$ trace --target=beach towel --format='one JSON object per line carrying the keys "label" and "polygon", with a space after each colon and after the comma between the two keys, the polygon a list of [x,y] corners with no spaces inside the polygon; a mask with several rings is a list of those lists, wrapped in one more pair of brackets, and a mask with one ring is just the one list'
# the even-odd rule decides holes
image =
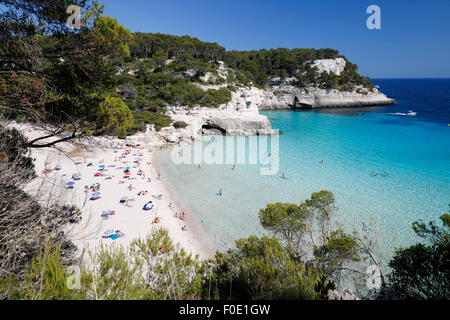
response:
{"label": "beach towel", "polygon": [[115,235],[115,231],[111,229],[107,229],[109,230],[106,230],[102,236],[102,238],[106,238],[104,239],[111,237],[114,233]]}
{"label": "beach towel", "polygon": [[119,232],[116,233],[110,236],[110,239],[115,240],[119,238],[124,236],[124,234],[119,231]]}

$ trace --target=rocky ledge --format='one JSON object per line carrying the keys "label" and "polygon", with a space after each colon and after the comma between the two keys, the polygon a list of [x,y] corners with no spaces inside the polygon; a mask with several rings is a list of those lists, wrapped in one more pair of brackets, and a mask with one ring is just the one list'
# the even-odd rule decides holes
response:
{"label": "rocky ledge", "polygon": [[332,108],[356,107],[365,106],[391,105],[396,103],[394,99],[389,98],[385,95],[376,89],[369,91],[363,88],[359,88],[352,92],[333,90],[328,90],[317,88],[300,88],[286,84],[284,85],[272,86],[271,90],[264,90],[256,88],[252,88],[246,93],[247,99],[257,106],[259,110],[294,109]]}

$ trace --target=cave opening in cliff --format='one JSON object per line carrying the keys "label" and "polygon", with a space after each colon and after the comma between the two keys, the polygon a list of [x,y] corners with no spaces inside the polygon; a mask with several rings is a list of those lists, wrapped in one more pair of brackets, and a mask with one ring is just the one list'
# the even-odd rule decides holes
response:
{"label": "cave opening in cliff", "polygon": [[204,124],[206,125],[202,125],[202,132],[203,132],[207,131],[212,132],[210,131],[215,132],[216,135],[222,135],[226,136],[226,130],[218,126],[209,124]]}

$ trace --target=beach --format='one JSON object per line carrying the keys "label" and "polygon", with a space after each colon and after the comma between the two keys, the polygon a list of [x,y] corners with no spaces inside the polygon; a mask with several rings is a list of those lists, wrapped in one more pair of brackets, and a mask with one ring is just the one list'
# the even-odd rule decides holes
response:
{"label": "beach", "polygon": [[[37,177],[26,187],[26,191],[40,201],[71,205],[76,205],[80,210],[81,223],[68,226],[66,231],[78,249],[78,254],[86,260],[85,248],[89,248],[92,255],[101,243],[128,246],[134,239],[146,237],[152,228],[165,228],[173,242],[178,244],[188,252],[203,258],[213,257],[214,251],[202,241],[201,230],[190,212],[186,212],[180,207],[175,194],[166,184],[164,176],[157,177],[159,172],[152,162],[156,150],[146,146],[118,148],[114,149],[64,142],[53,147],[32,149],[31,156],[34,160]],[[37,136],[37,132],[21,125],[21,129],[29,139]],[[184,211],[184,220],[179,218]],[[146,203],[149,210],[143,210]]]}

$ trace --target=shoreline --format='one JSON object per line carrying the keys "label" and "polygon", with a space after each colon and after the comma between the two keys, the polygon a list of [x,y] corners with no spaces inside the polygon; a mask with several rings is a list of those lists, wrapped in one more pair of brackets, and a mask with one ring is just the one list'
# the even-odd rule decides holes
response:
{"label": "shoreline", "polygon": [[[65,226],[66,232],[77,248],[76,256],[81,258],[82,262],[86,263],[87,255],[84,249],[88,248],[92,255],[99,247],[100,243],[127,247],[134,239],[146,237],[154,227],[166,229],[171,240],[189,253],[202,259],[214,258],[215,251],[202,241],[201,228],[195,221],[192,213],[188,212],[184,221],[174,217],[175,212],[180,213],[184,210],[175,191],[166,184],[163,177],[158,179],[159,168],[155,162],[157,149],[146,143],[136,147],[114,148],[75,142],[64,142],[52,147],[31,149],[30,154],[34,161],[36,176],[25,188],[26,192],[40,201],[45,202],[50,201],[59,205],[76,205],[80,210],[82,219],[80,224]],[[12,124],[19,130],[30,139],[43,133],[28,124]],[[94,201],[89,199],[92,191],[86,192],[85,187],[93,183],[100,183],[100,197]],[[107,238],[102,240],[102,236],[106,230],[119,230],[126,235],[114,240]],[[130,167],[129,181],[125,181],[123,172],[125,165]],[[152,210],[144,211],[143,207],[150,199],[154,205]],[[122,197],[129,197],[129,207],[118,202]],[[116,213],[105,218],[100,215],[110,209]],[[93,176],[103,163],[103,176]],[[74,173],[81,173],[81,180],[76,180],[71,178]],[[128,156],[123,156],[125,148],[129,150]],[[160,223],[151,223],[158,216]],[[188,231],[181,230],[183,225],[187,225]],[[51,172],[44,174],[44,169],[51,169]],[[69,189],[67,183],[75,183]],[[140,191],[148,191],[143,195],[139,195]],[[168,207],[171,202],[175,208]],[[159,200],[157,195],[163,195]],[[129,185],[133,186],[130,190]]]}
{"label": "shoreline", "polygon": [[[190,231],[189,235],[193,244],[197,244],[193,247],[200,248],[204,254],[204,256],[210,257],[214,257],[215,249],[205,243],[202,239],[206,232],[198,219],[195,215],[191,210],[186,210],[186,206],[181,198],[178,194],[174,187],[166,180],[161,180],[162,185],[166,191],[170,196],[171,201],[175,206],[176,208],[180,208],[180,211],[185,212],[187,216],[185,223]],[[157,152],[161,149],[157,149],[153,155],[153,159],[152,164],[156,172],[160,172],[160,165]]]}

